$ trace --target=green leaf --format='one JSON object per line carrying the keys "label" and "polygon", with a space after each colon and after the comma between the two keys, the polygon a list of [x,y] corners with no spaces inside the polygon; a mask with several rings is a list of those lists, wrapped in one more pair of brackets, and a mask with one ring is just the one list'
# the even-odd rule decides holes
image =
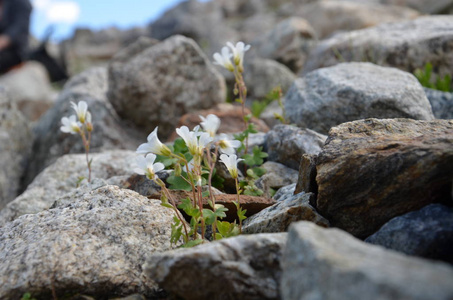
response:
{"label": "green leaf", "polygon": [[[182,190],[191,191],[192,189],[191,185],[182,178],[179,176],[175,176],[172,174],[166,180],[169,185],[169,188],[175,190]],[[183,175],[184,177],[184,172]]]}
{"label": "green leaf", "polygon": [[189,248],[194,247],[203,243],[205,241],[202,239],[195,239],[197,240],[192,240],[186,243],[181,247],[185,248]]}
{"label": "green leaf", "polygon": [[265,169],[261,167],[256,167],[252,168],[252,169],[254,173],[257,177],[262,177],[265,173],[266,175],[266,169]]}
{"label": "green leaf", "polygon": [[191,199],[187,198],[183,199],[182,199],[180,205],[179,203],[178,208],[183,210],[187,215],[195,219],[196,221],[200,216],[201,214],[199,209],[193,206]]}
{"label": "green leaf", "polygon": [[166,207],[172,209],[173,209],[173,206],[171,204],[167,203],[161,203],[161,206]]}

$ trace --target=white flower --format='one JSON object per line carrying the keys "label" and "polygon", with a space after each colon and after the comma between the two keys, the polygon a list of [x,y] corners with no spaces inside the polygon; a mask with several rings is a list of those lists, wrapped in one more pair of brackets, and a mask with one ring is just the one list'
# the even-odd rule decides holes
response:
{"label": "white flower", "polygon": [[71,115],[69,118],[65,117],[62,118],[61,121],[63,125],[63,126],[59,127],[62,132],[74,134],[80,132],[80,128],[82,125],[80,122],[76,121],[76,117],[75,115]]}
{"label": "white flower", "polygon": [[227,42],[228,47],[230,47],[233,53],[233,58],[234,64],[241,67],[242,69],[243,61],[243,60],[245,52],[249,50],[251,46],[250,45],[246,45],[242,42],[238,42],[235,47],[231,42]]}
{"label": "white flower", "polygon": [[235,149],[240,147],[241,146],[241,142],[237,140],[232,140],[225,134],[220,134],[217,140],[217,145],[218,143],[220,152],[231,155],[231,154],[235,154]]}
{"label": "white flower", "polygon": [[207,147],[213,140],[213,138],[207,132],[203,132],[200,136],[197,143],[197,154],[201,156],[203,155],[203,149]]}
{"label": "white flower", "polygon": [[183,126],[181,127],[176,129],[177,134],[184,140],[187,147],[188,147],[189,151],[194,156],[197,152],[198,141],[198,137],[199,133],[198,132],[190,131],[187,126]]}
{"label": "white flower", "polygon": [[88,105],[87,104],[85,101],[79,101],[78,104],[75,104],[75,103],[71,101],[71,104],[76,113],[79,120],[82,124],[85,123],[85,119],[86,119]]}
{"label": "white flower", "polygon": [[237,163],[243,160],[244,159],[238,159],[236,155],[234,154],[230,155],[226,154],[221,154],[220,156],[220,160],[224,163],[232,177],[235,178],[239,177],[238,176],[238,174]]}
{"label": "white flower", "polygon": [[153,132],[149,134],[147,138],[148,142],[140,145],[137,149],[136,152],[141,154],[152,153],[160,155],[168,156],[171,154],[171,150],[165,145],[160,141],[157,135],[158,127],[156,127]]}
{"label": "white flower", "polygon": [[206,118],[200,115],[200,119],[202,120],[201,125],[206,132],[212,137],[214,137],[220,125],[220,120],[217,116],[213,114],[209,114]]}
{"label": "white flower", "polygon": [[154,163],[156,156],[155,154],[149,153],[145,157],[141,156],[136,158],[136,163],[138,167],[134,169],[135,172],[141,175],[145,175],[150,179],[154,179],[155,177],[155,173],[156,173],[164,169],[164,165],[160,162]]}
{"label": "white flower", "polygon": [[221,54],[217,53],[214,54],[213,57],[215,61],[214,64],[216,64],[222,66],[231,72],[234,72],[234,67],[230,59],[231,55],[232,56],[228,47],[223,47],[221,51]]}

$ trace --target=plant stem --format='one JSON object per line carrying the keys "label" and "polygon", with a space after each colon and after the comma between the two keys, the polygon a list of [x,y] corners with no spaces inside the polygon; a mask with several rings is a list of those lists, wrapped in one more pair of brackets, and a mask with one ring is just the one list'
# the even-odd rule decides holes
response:
{"label": "plant stem", "polygon": [[167,196],[170,200],[172,202],[171,204],[174,210],[176,215],[183,225],[186,237],[186,242],[188,241],[189,237],[185,221],[176,206],[176,203],[171,194],[165,186],[165,184],[160,184],[156,179],[156,183],[158,183],[167,195]]}
{"label": "plant stem", "polygon": [[[238,181],[237,176],[235,179],[236,188],[237,198],[237,209],[239,212],[240,206],[240,193]],[[242,233],[242,220],[239,214],[238,213],[239,221],[239,229],[241,235]]]}

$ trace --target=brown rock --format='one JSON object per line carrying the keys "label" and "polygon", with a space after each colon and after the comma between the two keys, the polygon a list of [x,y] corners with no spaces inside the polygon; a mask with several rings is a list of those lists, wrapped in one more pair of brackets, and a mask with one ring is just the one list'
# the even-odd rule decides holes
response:
{"label": "brown rock", "polygon": [[295,189],[294,194],[297,194],[301,192],[312,193],[317,194],[316,173],[316,159],[317,155],[309,154],[303,154],[300,164],[298,181]]}
{"label": "brown rock", "polygon": [[[201,120],[198,115],[201,115],[205,117],[210,114],[214,114],[221,119],[221,123],[217,133],[235,133],[242,132],[245,128],[243,118],[242,107],[233,105],[226,103],[222,103],[211,109],[184,114],[180,119],[177,127],[186,126],[191,129],[200,124]],[[261,132],[268,132],[269,128],[264,121],[254,117],[249,121],[255,125],[257,130]],[[175,131],[174,131],[169,140],[175,140],[178,136]],[[251,114],[250,110],[246,108],[245,114]]]}
{"label": "brown rock", "polygon": [[453,120],[420,121],[407,119],[367,119],[342,124],[331,129],[326,145],[317,158],[317,174],[316,179],[318,187],[317,210],[330,221],[332,226],[341,228],[360,238],[365,238],[393,217],[415,210],[434,202],[451,202],[451,186],[453,175]]}

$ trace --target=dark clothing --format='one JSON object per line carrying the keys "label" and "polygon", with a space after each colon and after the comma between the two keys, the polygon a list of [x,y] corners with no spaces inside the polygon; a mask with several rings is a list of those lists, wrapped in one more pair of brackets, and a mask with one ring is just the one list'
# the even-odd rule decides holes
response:
{"label": "dark clothing", "polygon": [[0,0],[2,7],[0,19],[0,35],[7,35],[11,41],[11,45],[7,48],[0,51],[0,72],[8,66],[11,67],[21,62],[25,57],[27,52],[29,33],[30,14],[31,14],[32,7],[29,0]]}

